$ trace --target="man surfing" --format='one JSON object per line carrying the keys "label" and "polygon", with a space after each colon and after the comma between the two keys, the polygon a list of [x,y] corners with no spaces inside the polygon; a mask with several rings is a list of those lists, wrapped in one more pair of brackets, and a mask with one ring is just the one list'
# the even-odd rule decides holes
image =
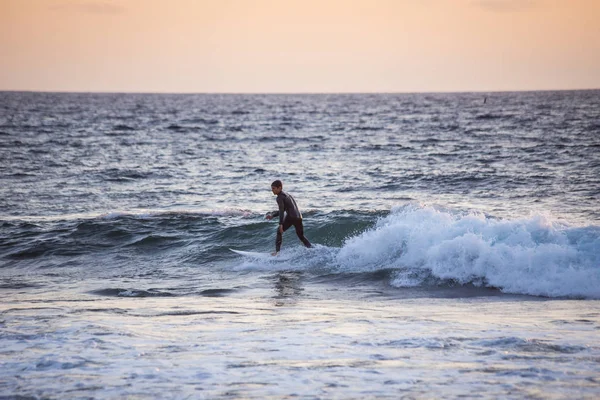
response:
{"label": "man surfing", "polygon": [[280,180],[276,180],[271,185],[272,193],[277,196],[276,200],[278,205],[278,211],[266,215],[266,219],[270,220],[275,217],[279,216],[279,223],[276,240],[276,250],[271,256],[277,256],[281,248],[283,233],[293,225],[299,238],[307,248],[313,247],[304,235],[303,228],[302,215],[293,197],[289,194],[283,191],[283,185]]}

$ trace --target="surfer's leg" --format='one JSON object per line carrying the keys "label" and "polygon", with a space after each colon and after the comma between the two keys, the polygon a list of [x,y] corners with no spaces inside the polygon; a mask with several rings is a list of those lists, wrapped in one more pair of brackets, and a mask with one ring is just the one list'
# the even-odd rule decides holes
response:
{"label": "surfer's leg", "polygon": [[[282,244],[282,234],[279,230],[279,226],[277,229],[276,244],[276,252],[279,252]],[[291,218],[286,217],[283,222],[283,231],[285,232],[292,225]]]}
{"label": "surfer's leg", "polygon": [[304,236],[302,219],[297,219],[294,224],[296,232],[298,237],[303,243],[307,248],[311,248],[312,246],[308,239]]}

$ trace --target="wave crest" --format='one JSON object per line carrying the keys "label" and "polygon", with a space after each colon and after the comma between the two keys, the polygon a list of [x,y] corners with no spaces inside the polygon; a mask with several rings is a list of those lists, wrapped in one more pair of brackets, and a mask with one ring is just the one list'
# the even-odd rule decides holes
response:
{"label": "wave crest", "polygon": [[509,220],[494,219],[481,214],[467,214],[411,205],[392,210],[391,214],[379,220],[374,228],[347,240],[336,256],[338,265],[342,265],[347,270],[358,272],[390,268],[398,269],[399,273],[392,280],[392,285],[402,287],[419,285],[430,274],[436,278],[455,281],[461,284],[470,283],[500,288],[503,292],[553,297],[573,297],[600,298],[600,227],[591,226],[578,228],[570,227],[541,216],[535,216],[527,219]]}

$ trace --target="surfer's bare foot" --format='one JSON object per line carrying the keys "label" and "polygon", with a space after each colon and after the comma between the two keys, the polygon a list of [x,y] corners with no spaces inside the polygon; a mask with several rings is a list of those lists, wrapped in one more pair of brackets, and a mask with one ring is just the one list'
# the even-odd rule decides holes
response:
{"label": "surfer's bare foot", "polygon": [[270,254],[273,256],[277,256],[278,254],[278,252],[274,252]]}

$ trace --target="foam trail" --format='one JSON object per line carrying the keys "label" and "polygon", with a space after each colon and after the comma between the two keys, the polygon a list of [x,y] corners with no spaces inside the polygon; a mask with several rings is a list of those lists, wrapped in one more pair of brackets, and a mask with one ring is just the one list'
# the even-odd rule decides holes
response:
{"label": "foam trail", "polygon": [[414,286],[430,274],[439,279],[452,280],[462,284],[469,283],[481,284],[499,288],[506,292],[554,297],[566,296],[573,297],[600,298],[600,227],[573,228],[551,221],[548,217],[537,216],[526,219],[504,220],[489,218],[481,214],[464,214],[411,205],[393,210],[391,214],[379,220],[374,228],[358,236],[348,239],[337,255],[337,263],[343,270],[358,272],[389,268],[399,268],[398,276],[391,283],[396,286]]}

